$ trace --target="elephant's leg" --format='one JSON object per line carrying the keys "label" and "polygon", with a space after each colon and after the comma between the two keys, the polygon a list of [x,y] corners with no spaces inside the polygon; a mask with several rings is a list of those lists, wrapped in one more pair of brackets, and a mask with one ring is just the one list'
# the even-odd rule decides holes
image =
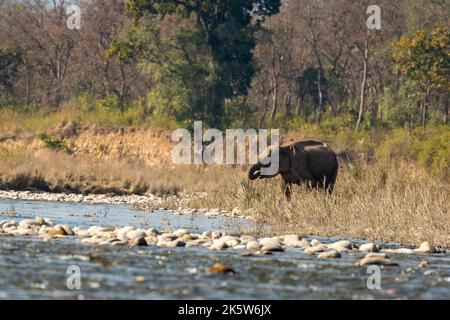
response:
{"label": "elephant's leg", "polygon": [[282,188],[283,192],[285,195],[288,201],[292,200],[291,199],[292,191],[292,187],[291,183],[286,181],[287,180],[282,179]]}
{"label": "elephant's leg", "polygon": [[338,169],[337,165],[332,175],[327,182],[326,188],[327,192],[331,195],[333,191],[335,182],[336,182],[338,170]]}
{"label": "elephant's leg", "polygon": [[306,181],[306,185],[311,189],[317,189],[321,188],[322,184],[323,185],[321,181],[317,181],[313,178],[311,177],[310,179]]}

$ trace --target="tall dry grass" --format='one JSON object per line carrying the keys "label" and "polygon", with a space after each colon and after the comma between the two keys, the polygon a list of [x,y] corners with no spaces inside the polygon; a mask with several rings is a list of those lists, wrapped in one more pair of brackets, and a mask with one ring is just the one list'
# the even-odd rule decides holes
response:
{"label": "tall dry grass", "polygon": [[189,205],[195,207],[217,207],[230,210],[236,207],[253,216],[260,225],[267,224],[273,227],[273,233],[284,234],[294,233],[304,235],[352,237],[398,242],[408,244],[417,244],[423,241],[429,241],[441,246],[450,247],[450,215],[449,208],[450,190],[448,182],[430,177],[425,171],[400,161],[388,163],[382,161],[370,164],[359,162],[341,167],[334,193],[331,197],[318,191],[310,191],[303,187],[294,187],[292,202],[285,201],[278,179],[249,181],[239,176],[235,177],[232,182],[227,182],[221,190],[212,193],[205,198],[191,200]]}
{"label": "tall dry grass", "polygon": [[0,147],[0,189],[15,190],[37,190],[57,192],[94,193],[137,194],[150,193],[160,195],[173,195],[183,192],[197,192],[220,189],[220,182],[226,176],[232,176],[231,172],[237,172],[231,168],[225,167],[220,168],[196,166],[159,168],[149,167],[138,161],[124,160],[120,161],[112,160],[105,161],[75,157],[64,153],[44,149],[32,154],[22,149],[8,149]]}

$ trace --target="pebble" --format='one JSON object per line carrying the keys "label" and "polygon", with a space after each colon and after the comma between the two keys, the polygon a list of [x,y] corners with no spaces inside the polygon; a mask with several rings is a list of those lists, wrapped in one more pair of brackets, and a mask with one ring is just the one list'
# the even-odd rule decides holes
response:
{"label": "pebble", "polygon": [[142,230],[132,230],[126,233],[126,237],[131,240],[138,239],[142,238],[142,239],[146,237],[148,235]]}
{"label": "pebble", "polygon": [[246,249],[250,251],[255,250],[259,250],[261,247],[260,243],[256,241],[251,241],[247,243],[246,248]]}
{"label": "pebble", "polygon": [[406,254],[410,254],[414,253],[414,250],[407,248],[398,248],[400,249],[396,249],[395,252],[397,253]]}
{"label": "pebble", "polygon": [[341,256],[341,255],[338,251],[334,250],[330,250],[330,251],[321,252],[318,256],[319,259],[325,259],[340,258]]}
{"label": "pebble", "polygon": [[436,253],[437,251],[434,246],[433,246],[428,242],[423,242],[418,248],[414,250],[415,252],[424,253]]}
{"label": "pebble", "polygon": [[312,254],[323,252],[327,250],[328,249],[326,245],[320,244],[317,245],[309,248],[307,248],[305,249],[305,253],[307,253],[309,255],[314,255]]}
{"label": "pebble", "polygon": [[70,226],[66,225],[61,225],[61,226],[64,230],[66,233],[66,235],[73,236],[75,235],[74,231],[72,230]]}
{"label": "pebble", "polygon": [[378,252],[379,250],[379,246],[373,243],[365,243],[359,246],[359,251],[364,252]]}
{"label": "pebble", "polygon": [[261,246],[265,246],[280,247],[281,245],[280,239],[276,237],[272,237],[274,238],[263,238],[259,239],[259,244],[260,242]]}
{"label": "pebble", "polygon": [[144,237],[136,237],[132,239],[131,238],[130,244],[134,246],[146,246],[147,244],[147,243]]}
{"label": "pebble", "polygon": [[47,232],[49,235],[54,236],[52,237],[59,235],[63,235],[61,236],[67,235],[67,233],[63,227],[59,225],[56,225]]}
{"label": "pebble", "polygon": [[374,265],[393,266],[397,266],[399,265],[395,262],[389,259],[386,255],[374,254],[369,254],[355,264],[358,266]]}
{"label": "pebble", "polygon": [[258,240],[253,236],[248,235],[244,235],[240,237],[240,239],[241,243],[245,243],[246,244],[250,242],[254,242]]}
{"label": "pebble", "polygon": [[214,265],[207,268],[206,271],[208,273],[218,273],[229,274],[233,274],[237,273],[229,266],[224,264],[218,263],[220,264],[214,264]]}
{"label": "pebble", "polygon": [[167,242],[173,241],[173,240],[177,239],[177,237],[170,233],[164,233],[162,234],[157,237],[158,241]]}
{"label": "pebble", "polygon": [[121,239],[125,239],[127,237],[127,233],[135,229],[133,228],[135,227],[129,226],[127,227],[125,227],[115,230],[116,235]]}
{"label": "pebble", "polygon": [[262,253],[267,252],[282,252],[285,250],[279,244],[277,245],[272,244],[268,243],[270,244],[263,245],[261,249],[260,249]]}
{"label": "pebble", "polygon": [[227,248],[228,247],[225,241],[219,239],[217,240],[218,239],[214,240],[212,244],[209,248],[211,250],[222,250]]}
{"label": "pebble", "polygon": [[185,235],[189,234],[189,232],[187,230],[183,229],[179,229],[175,231],[174,230],[173,235],[179,238],[183,237]]}
{"label": "pebble", "polygon": [[302,240],[296,235],[289,235],[284,237],[283,242],[285,246],[299,248],[306,248],[310,246],[309,242],[307,240],[303,239]]}
{"label": "pebble", "polygon": [[224,236],[224,233],[219,231],[215,231],[211,233],[211,238],[215,240],[215,239],[219,239]]}
{"label": "pebble", "polygon": [[338,241],[331,244],[328,244],[328,248],[333,249],[339,251],[347,251],[351,250],[352,246],[352,244],[350,241],[344,240],[340,240],[342,241]]}
{"label": "pebble", "polygon": [[183,240],[179,239],[174,239],[176,240],[168,241],[158,241],[157,246],[164,247],[185,247],[186,245],[186,244]]}
{"label": "pebble", "polygon": [[207,238],[212,238],[212,232],[210,231],[206,231],[202,233],[202,237]]}
{"label": "pebble", "polygon": [[45,221],[44,218],[40,217],[41,216],[36,216],[35,219],[35,223],[40,226],[43,225],[45,225]]}
{"label": "pebble", "polygon": [[421,261],[419,265],[420,268],[424,268],[428,267],[428,262],[426,261]]}

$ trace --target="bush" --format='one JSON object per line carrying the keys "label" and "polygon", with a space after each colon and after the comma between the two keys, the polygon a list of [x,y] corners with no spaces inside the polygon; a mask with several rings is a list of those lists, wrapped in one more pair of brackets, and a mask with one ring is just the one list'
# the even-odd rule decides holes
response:
{"label": "bush", "polygon": [[404,129],[397,129],[393,131],[386,140],[382,142],[378,148],[376,153],[380,158],[387,159],[402,159],[416,162],[420,165],[430,170],[433,175],[446,178],[449,176],[450,162],[450,132],[447,126],[439,126],[435,127],[429,127],[425,132],[422,128],[411,131]]}
{"label": "bush", "polygon": [[44,143],[44,148],[50,149],[56,151],[62,151],[67,153],[71,153],[70,150],[65,144],[62,140],[60,140],[53,138],[50,134],[43,132],[45,133],[42,133],[38,134],[38,138]]}

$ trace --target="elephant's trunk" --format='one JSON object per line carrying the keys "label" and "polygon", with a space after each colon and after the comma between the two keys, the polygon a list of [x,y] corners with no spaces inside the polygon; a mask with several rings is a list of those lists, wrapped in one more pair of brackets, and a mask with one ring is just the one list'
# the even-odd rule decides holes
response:
{"label": "elephant's trunk", "polygon": [[254,180],[258,179],[261,175],[260,168],[261,170],[262,165],[258,163],[251,166],[248,172],[248,177],[250,180]]}

